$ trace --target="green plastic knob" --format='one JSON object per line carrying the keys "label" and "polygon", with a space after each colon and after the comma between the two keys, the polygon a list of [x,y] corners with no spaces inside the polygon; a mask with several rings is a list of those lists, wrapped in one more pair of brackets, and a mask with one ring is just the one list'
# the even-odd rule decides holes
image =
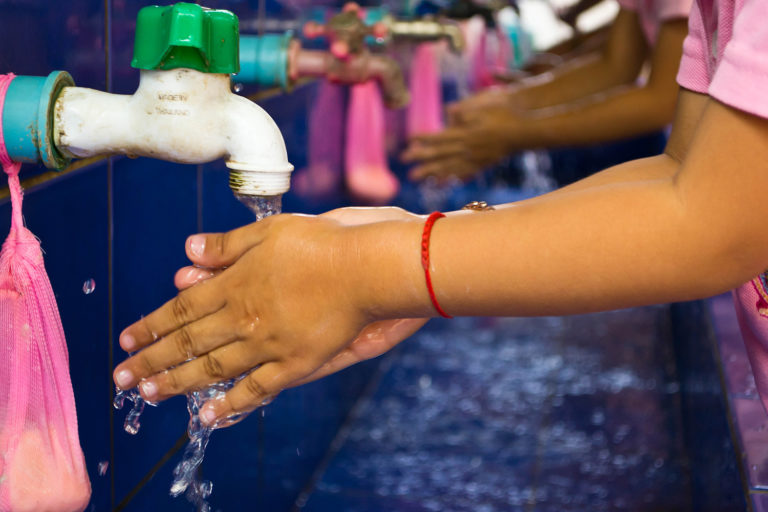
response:
{"label": "green plastic knob", "polygon": [[138,13],[132,67],[140,69],[157,70],[166,70],[180,68],[189,68],[208,73],[223,73],[230,74],[239,72],[239,30],[237,17],[229,11],[208,9],[192,3],[178,3],[170,6],[150,6],[142,8]]}

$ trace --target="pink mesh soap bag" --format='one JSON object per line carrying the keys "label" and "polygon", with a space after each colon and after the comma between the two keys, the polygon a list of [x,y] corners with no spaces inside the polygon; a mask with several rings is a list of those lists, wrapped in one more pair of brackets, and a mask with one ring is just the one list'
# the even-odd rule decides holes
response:
{"label": "pink mesh soap bag", "polygon": [[[55,298],[45,270],[40,245],[35,236],[24,227],[21,213],[22,193],[18,177],[19,165],[11,163],[6,151],[0,122],[0,161],[7,174],[12,202],[12,222],[10,232],[0,251],[0,512],[72,512],[85,510],[90,498],[90,485],[81,448],[79,444],[74,397],[68,369],[68,352]],[[0,113],[2,113],[5,91],[12,77],[0,75]]]}

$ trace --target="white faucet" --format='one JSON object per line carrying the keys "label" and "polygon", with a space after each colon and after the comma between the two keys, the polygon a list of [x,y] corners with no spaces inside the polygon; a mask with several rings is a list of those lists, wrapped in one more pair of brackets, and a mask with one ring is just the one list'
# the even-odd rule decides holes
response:
{"label": "white faucet", "polygon": [[56,101],[53,130],[55,146],[66,156],[80,158],[104,154],[124,154],[130,156],[143,156],[190,164],[204,163],[225,157],[230,172],[230,185],[238,196],[275,196],[287,192],[293,167],[288,161],[284,140],[276,124],[264,110],[254,103],[230,91],[230,75],[221,73],[207,73],[185,68],[168,70],[142,70],[138,89],[134,95],[119,95],[78,87],[65,87]]}

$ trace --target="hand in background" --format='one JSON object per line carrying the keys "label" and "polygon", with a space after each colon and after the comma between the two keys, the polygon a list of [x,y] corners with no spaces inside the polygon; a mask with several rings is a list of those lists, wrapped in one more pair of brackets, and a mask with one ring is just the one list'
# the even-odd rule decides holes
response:
{"label": "hand in background", "polygon": [[473,124],[449,127],[441,133],[414,137],[402,156],[403,161],[417,164],[409,173],[409,178],[415,181],[421,181],[431,176],[440,181],[447,181],[454,177],[467,181],[476,174],[510,154],[515,148],[513,142],[516,122],[503,112],[488,110],[480,121]]}

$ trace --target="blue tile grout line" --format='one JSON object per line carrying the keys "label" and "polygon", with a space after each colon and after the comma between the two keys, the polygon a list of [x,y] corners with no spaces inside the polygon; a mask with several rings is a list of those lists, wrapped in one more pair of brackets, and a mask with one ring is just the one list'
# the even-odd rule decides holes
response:
{"label": "blue tile grout line", "polygon": [[[114,365],[114,345],[115,341],[114,312],[114,227],[113,158],[108,156],[107,163],[107,192],[108,226],[107,270],[108,280],[108,341],[109,345],[108,352],[108,380],[106,384],[110,390],[109,419],[109,476],[110,496],[109,500],[110,508],[114,507],[116,499],[115,472],[115,412],[112,402],[114,398],[114,388],[111,377],[111,370]],[[105,90],[110,93],[112,89],[112,68],[111,64],[112,38],[112,4],[111,0],[104,0],[103,4],[104,10],[104,51],[105,73]]]}
{"label": "blue tile grout line", "polygon": [[358,398],[330,444],[325,454],[317,466],[297,498],[291,512],[300,512],[315,489],[329,465],[346,441],[354,424],[360,419],[371,402],[372,397],[376,392],[383,377],[389,370],[397,359],[403,345],[399,345],[396,349],[389,351],[371,376],[363,391]]}

